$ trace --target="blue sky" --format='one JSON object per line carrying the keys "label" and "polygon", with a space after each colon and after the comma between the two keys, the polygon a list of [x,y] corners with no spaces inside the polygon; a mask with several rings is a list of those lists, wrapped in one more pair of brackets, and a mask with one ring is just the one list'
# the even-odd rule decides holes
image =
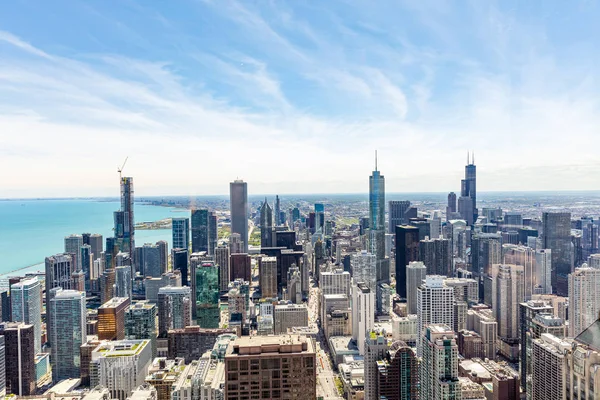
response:
{"label": "blue sky", "polygon": [[0,4],[0,169],[10,172],[0,174],[0,197],[114,195],[117,165],[129,155],[126,173],[135,177],[137,194],[222,194],[228,192],[228,182],[237,177],[247,180],[253,193],[366,192],[375,149],[379,149],[379,163],[388,191],[401,192],[458,190],[468,148],[476,152],[480,190],[529,190],[596,189],[600,186],[600,164],[596,155],[600,141],[599,73],[600,69],[600,4],[595,1],[286,1],[36,1],[14,0]]}

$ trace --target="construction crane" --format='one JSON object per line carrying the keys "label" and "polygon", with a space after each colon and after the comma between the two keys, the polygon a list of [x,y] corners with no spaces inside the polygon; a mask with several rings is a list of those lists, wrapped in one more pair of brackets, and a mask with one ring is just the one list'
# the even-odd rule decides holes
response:
{"label": "construction crane", "polygon": [[121,167],[119,168],[118,166],[117,171],[118,171],[120,180],[122,179],[122,170],[123,170],[128,159],[128,156],[127,156],[124,161]]}

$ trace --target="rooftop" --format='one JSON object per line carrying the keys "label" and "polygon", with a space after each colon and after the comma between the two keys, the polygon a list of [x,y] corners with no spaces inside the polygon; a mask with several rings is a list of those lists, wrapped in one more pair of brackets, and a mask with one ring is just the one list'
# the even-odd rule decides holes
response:
{"label": "rooftop", "polygon": [[115,308],[119,306],[124,303],[129,301],[129,297],[114,297],[99,307],[99,309]]}
{"label": "rooftop", "polygon": [[257,355],[269,353],[315,353],[314,345],[312,341],[298,335],[285,335],[253,336],[248,336],[240,337],[230,343],[228,348],[226,357],[249,355]]}

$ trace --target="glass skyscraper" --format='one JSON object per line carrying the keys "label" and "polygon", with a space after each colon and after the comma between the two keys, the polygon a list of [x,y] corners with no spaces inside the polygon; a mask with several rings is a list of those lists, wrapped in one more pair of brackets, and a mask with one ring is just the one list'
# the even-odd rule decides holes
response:
{"label": "glass skyscraper", "polygon": [[219,281],[219,267],[209,261],[196,268],[196,293],[194,293],[197,319],[197,324],[203,328],[218,328],[220,320],[219,297],[219,292],[220,288]]}
{"label": "glass skyscraper", "polygon": [[248,253],[248,200],[247,183],[242,180],[236,180],[230,183],[230,199],[231,221],[231,233],[236,233],[240,235],[241,240],[243,243],[243,253]]}
{"label": "glass skyscraper", "polygon": [[389,265],[385,258],[385,180],[378,170],[376,164],[375,169],[369,179],[369,252],[376,256],[377,264],[377,283],[389,283]]}
{"label": "glass skyscraper", "polygon": [[41,285],[36,276],[35,278],[27,279],[11,285],[10,296],[11,299],[12,321],[17,322],[22,322],[33,325],[34,331],[34,343],[35,353],[41,353],[41,336],[42,332],[41,309],[41,293],[42,295]]}

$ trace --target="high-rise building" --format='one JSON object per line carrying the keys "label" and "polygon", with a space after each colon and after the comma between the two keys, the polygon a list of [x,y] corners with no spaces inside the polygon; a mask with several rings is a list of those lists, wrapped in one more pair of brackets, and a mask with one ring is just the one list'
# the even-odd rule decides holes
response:
{"label": "high-rise building", "polygon": [[273,215],[272,210],[265,197],[265,200],[260,209],[260,222],[261,244],[261,248],[270,247],[274,246],[273,234],[274,236],[273,221]]}
{"label": "high-rise building", "polygon": [[535,249],[535,273],[534,282],[535,280],[534,294],[551,294],[552,292],[551,278],[552,274],[552,257],[550,249]]}
{"label": "high-rise building", "polygon": [[377,400],[381,398],[378,395],[378,385],[379,381],[377,361],[381,360],[384,357],[388,350],[388,344],[387,339],[383,336],[369,331],[363,343],[364,349],[364,396],[365,400]]}
{"label": "high-rise building", "polygon": [[91,234],[88,241],[91,248],[91,252],[93,256],[93,260],[100,258],[101,254],[103,251],[103,236],[100,234]]}
{"label": "high-rise building", "polygon": [[[467,164],[465,167],[465,177],[461,182],[461,196],[458,201],[459,212],[468,225],[473,225],[477,220],[478,216],[476,188],[476,167],[474,163],[474,154],[471,159],[467,158]],[[462,201],[462,209],[461,206],[461,199]]]}
{"label": "high-rise building", "polygon": [[210,212],[208,218],[208,255],[215,256],[215,250],[218,244],[218,218],[216,212]]}
{"label": "high-rise building", "polygon": [[240,180],[236,180],[230,183],[231,232],[239,234],[242,245],[243,252],[247,253],[248,249],[248,200],[247,183]]}
{"label": "high-rise building", "polygon": [[237,279],[242,279],[245,281],[251,281],[251,257],[246,253],[239,253],[235,254],[231,254],[229,259],[230,263],[230,269],[229,278],[231,282]]}
{"label": "high-rise building", "polygon": [[[320,290],[323,295],[344,294],[350,298],[351,294],[351,277],[349,272],[340,268],[336,268],[329,271],[321,271],[319,275],[319,286]],[[360,282],[360,279],[356,280]]]}
{"label": "high-rise building", "polygon": [[461,399],[461,390],[458,375],[458,347],[455,338],[455,333],[451,330],[449,326],[442,324],[431,324],[426,327],[421,337],[422,347],[422,359],[420,367],[420,398],[425,399],[439,400],[448,399]]}
{"label": "high-rise building", "polygon": [[419,232],[418,228],[412,226],[402,225],[400,226],[396,226],[396,261],[395,267],[396,279],[396,292],[402,299],[406,299],[406,266],[412,261],[418,261],[419,257]]}
{"label": "high-rise building", "polygon": [[189,254],[187,248],[179,248],[173,247],[171,252],[172,268],[173,271],[179,271],[181,274],[182,286],[190,286],[189,277]]}
{"label": "high-rise building", "polygon": [[169,286],[176,287],[181,287],[181,275],[178,270],[174,272],[165,273],[158,278],[146,278],[144,281],[145,294],[145,298],[152,303],[158,304],[158,292],[160,288]]}
{"label": "high-rise building", "polygon": [[159,260],[160,270],[163,273],[167,272],[168,262],[168,257],[169,253],[168,248],[168,242],[163,240],[161,240],[156,243],[156,244],[159,248]]}
{"label": "high-rise building", "polygon": [[374,326],[375,308],[375,293],[365,283],[354,281],[352,287],[352,335],[357,344],[360,355],[364,354],[365,350],[365,340]]}
{"label": "high-rise building", "polygon": [[562,296],[568,296],[568,274],[572,271],[571,226],[571,213],[567,212],[544,212],[542,215],[543,232],[541,237],[542,241],[542,248],[551,250],[552,268],[552,292]]}
{"label": "high-rise building", "polygon": [[411,261],[406,267],[406,292],[407,314],[417,314],[417,289],[424,281],[426,277],[427,271],[425,264],[423,262]]}
{"label": "high-rise building", "polygon": [[422,261],[427,268],[427,274],[452,276],[453,274],[452,261],[450,243],[448,239],[437,237],[439,238],[419,240],[419,260]]}
{"label": "high-rise building", "polygon": [[65,253],[71,254],[73,258],[74,262],[74,270],[78,271],[82,270],[82,264],[80,256],[80,250],[83,245],[83,235],[73,234],[64,238],[65,248]]}
{"label": "high-rise building", "polygon": [[0,336],[0,396],[2,397],[6,396],[6,353],[5,340],[4,336]]}
{"label": "high-rise building", "polygon": [[390,283],[389,260],[386,260],[385,243],[385,178],[380,173],[377,168],[377,156],[375,162],[375,169],[369,179],[369,251],[376,256],[376,275],[377,283]]}
{"label": "high-rise building", "polygon": [[148,369],[152,361],[151,345],[149,340],[120,340],[118,341],[110,341],[101,343],[92,353],[91,370],[92,372],[90,378],[92,388],[100,385],[106,387],[110,392],[110,399],[126,400],[134,389],[144,384]]}
{"label": "high-rise building", "polygon": [[569,306],[569,337],[575,337],[597,320],[599,316],[600,308],[600,269],[591,268],[584,266],[575,270],[568,278]]}
{"label": "high-rise building", "polygon": [[[232,330],[224,329],[205,329],[198,326],[189,326],[183,329],[174,329],[169,331],[168,336],[168,359],[183,358],[186,364],[190,363],[194,360],[198,360],[206,352],[219,345],[217,342],[220,337],[232,339],[233,335]],[[226,350],[220,345],[218,351],[218,356],[215,351],[211,356],[216,356],[222,359],[222,353]]]}
{"label": "high-rise building", "polygon": [[203,328],[218,328],[220,320],[219,298],[220,286],[219,274],[220,270],[214,263],[206,262],[196,269],[195,274],[196,290],[193,295],[195,299],[193,306],[196,308],[197,324]]}
{"label": "high-rise building", "polygon": [[454,219],[453,213],[454,215],[457,211],[457,197],[455,193],[451,191],[448,195],[448,198],[446,210],[446,219],[449,220]]}
{"label": "high-rise building", "polygon": [[224,398],[228,400],[240,400],[249,397],[255,399],[264,400],[278,398],[285,399],[312,400],[317,398],[316,387],[316,356],[313,342],[300,336],[282,335],[278,336],[264,336],[242,337],[230,342],[225,354],[225,385]]}
{"label": "high-rise building", "polygon": [[120,188],[120,194],[121,206],[120,211],[123,213],[124,221],[122,237],[116,236],[119,243],[120,249],[121,251],[130,253],[133,262],[135,265],[135,230],[134,207],[134,192],[133,177],[121,177]]}
{"label": "high-rise building", "polygon": [[261,294],[263,298],[272,298],[277,297],[277,257],[262,257],[259,262],[259,282],[261,290]]}
{"label": "high-rise building", "polygon": [[15,322],[5,322],[0,325],[0,337],[4,337],[5,345],[5,368],[6,394],[10,393],[19,396],[28,396],[34,394],[36,386],[34,337],[34,329],[33,325]]}
{"label": "high-rise building", "polygon": [[536,283],[535,279],[536,271],[536,251],[526,246],[510,244],[503,244],[503,263],[519,265],[523,267],[523,291],[524,301],[530,300],[535,292]]}
{"label": "high-rise building", "polygon": [[351,254],[351,264],[352,278],[357,282],[362,282],[367,284],[371,291],[375,292],[377,284],[377,258],[375,254],[369,253],[365,250],[363,250],[359,253]]}
{"label": "high-rise building", "polygon": [[125,339],[132,340],[140,340],[145,339],[150,340],[153,359],[156,355],[157,327],[156,323],[157,313],[157,309],[155,305],[146,301],[138,301],[129,306],[125,313]]}
{"label": "high-rise building", "polygon": [[275,335],[288,333],[288,329],[296,327],[308,327],[308,307],[304,304],[300,305],[296,304],[277,304],[274,308],[274,331]]}
{"label": "high-rise building", "polygon": [[98,308],[98,322],[97,326],[98,338],[100,340],[123,340],[125,332],[124,330],[125,312],[130,303],[130,299],[126,297],[116,297],[111,299]]}
{"label": "high-rise building", "polygon": [[64,379],[79,378],[81,365],[80,358],[80,348],[86,341],[86,299],[85,292],[57,288],[50,301],[52,302],[51,313],[47,318],[52,320],[52,329],[49,333],[51,345],[51,354],[52,376],[55,383]]}
{"label": "high-rise building", "polygon": [[91,246],[85,243],[80,249],[79,257],[80,257],[82,267],[82,271],[85,276],[85,282],[86,290],[90,290],[90,279],[97,279],[98,274],[93,274],[93,255]]}
{"label": "high-rise building", "polygon": [[396,226],[405,224],[408,222],[405,217],[405,212],[409,209],[411,204],[410,201],[388,201],[388,233],[395,234],[395,230]]}
{"label": "high-rise building", "polygon": [[21,322],[33,325],[34,333],[34,349],[36,353],[41,353],[42,328],[41,313],[41,307],[42,303],[41,296],[41,284],[35,276],[34,278],[23,280],[17,283],[11,285],[11,295],[12,321],[17,322]]}
{"label": "high-rise building", "polygon": [[219,269],[219,287],[221,292],[226,291],[230,280],[230,256],[229,247],[225,246],[218,246],[215,250],[215,262]]}
{"label": "high-rise building", "polygon": [[[527,396],[533,400],[566,399],[566,390],[569,386],[567,382],[567,361],[572,344],[550,334],[542,334],[540,338],[532,341],[532,363],[531,379],[532,379],[531,392]],[[585,393],[587,385],[583,385],[581,391]],[[586,396],[580,398],[591,398]],[[579,397],[579,390],[576,392]]]}
{"label": "high-rise building", "polygon": [[167,270],[162,270],[161,263],[161,249],[158,244],[147,243],[143,245],[141,252],[141,260],[137,260],[140,266],[140,271],[139,271],[142,276],[159,277]]}
{"label": "high-rise building", "polygon": [[192,315],[192,295],[191,290],[188,286],[176,287],[169,286],[160,288],[158,294],[158,309],[159,331],[159,337],[166,337],[169,330],[174,329],[181,329],[191,325]]}
{"label": "high-rise building", "polygon": [[129,265],[123,265],[115,268],[115,297],[126,297],[132,299],[132,289],[133,284],[132,267]]}
{"label": "high-rise building", "polygon": [[496,264],[492,266],[492,307],[494,316],[498,323],[498,333],[500,338],[506,340],[514,340],[519,338],[519,304],[524,301],[524,286],[523,282],[524,270],[522,266],[511,264]]}
{"label": "high-rise building", "polygon": [[172,218],[172,248],[185,249],[185,250],[189,249],[190,236],[189,227],[189,219],[181,217],[179,218]]}
{"label": "high-rise building", "polygon": [[419,390],[419,375],[418,360],[412,348],[402,341],[396,341],[390,347],[383,358],[376,362],[377,380],[377,395],[376,399],[397,400],[409,400],[418,398]]}
{"label": "high-rise building", "polygon": [[208,252],[208,248],[209,240],[208,236],[209,218],[209,213],[208,209],[195,209],[191,211],[191,229],[192,249],[192,253],[204,251]]}
{"label": "high-rise building", "polygon": [[[47,295],[52,288],[59,287],[63,289],[72,289],[73,284],[72,275],[75,271],[74,268],[73,257],[68,254],[59,254],[45,258],[45,291]],[[47,301],[46,306],[48,315],[51,311],[51,304]],[[46,328],[50,330],[50,325]]]}
{"label": "high-rise building", "polygon": [[418,334],[417,348],[419,356],[422,356],[423,341],[422,341],[426,327],[431,324],[442,324],[452,326],[454,322],[454,288],[444,285],[445,276],[428,275],[422,285],[417,288],[417,336]]}

